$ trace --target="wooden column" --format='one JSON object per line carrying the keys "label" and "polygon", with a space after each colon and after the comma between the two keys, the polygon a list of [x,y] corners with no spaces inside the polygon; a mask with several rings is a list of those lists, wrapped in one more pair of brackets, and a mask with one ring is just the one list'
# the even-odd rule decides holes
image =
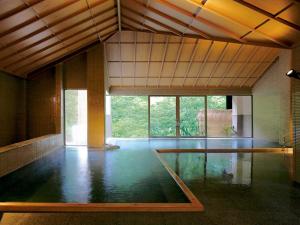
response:
{"label": "wooden column", "polygon": [[90,147],[103,148],[105,144],[105,101],[104,78],[104,51],[103,44],[100,44],[95,47],[87,51],[87,79],[88,113],[88,146]]}

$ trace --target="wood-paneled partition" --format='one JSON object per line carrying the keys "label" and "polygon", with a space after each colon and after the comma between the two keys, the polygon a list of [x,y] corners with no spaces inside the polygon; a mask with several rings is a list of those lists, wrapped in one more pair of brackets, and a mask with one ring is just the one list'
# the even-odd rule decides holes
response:
{"label": "wood-paneled partition", "polygon": [[102,44],[90,49],[87,53],[87,79],[88,101],[88,146],[93,147],[104,147],[105,141],[105,101],[104,78],[104,55],[103,46]]}
{"label": "wood-paneled partition", "polygon": [[[293,129],[292,128],[293,134],[294,150],[293,155],[294,153],[294,180],[298,183],[300,183],[300,80],[292,79],[291,83],[292,107]],[[300,71],[300,47],[293,49],[292,54],[292,67],[298,71]]]}

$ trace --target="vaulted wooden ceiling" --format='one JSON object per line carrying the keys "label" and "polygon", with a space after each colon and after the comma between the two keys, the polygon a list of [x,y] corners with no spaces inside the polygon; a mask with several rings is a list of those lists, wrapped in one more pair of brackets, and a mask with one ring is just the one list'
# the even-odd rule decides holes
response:
{"label": "vaulted wooden ceiling", "polygon": [[121,87],[195,87],[240,88],[251,88],[278,56],[279,49],[277,48],[259,46],[191,38],[149,33],[143,32],[124,31],[116,34],[109,38],[105,44],[105,49],[108,79],[108,86]]}
{"label": "vaulted wooden ceiling", "polygon": [[[298,0],[159,0],[66,0],[0,0],[0,69],[24,77],[29,73],[95,42],[107,42],[108,52],[118,36],[115,32],[130,30],[134,32],[123,35],[131,36],[131,42],[135,42],[134,36],[144,36],[136,31],[149,33],[147,38],[140,43],[146,45],[144,49],[154,48],[146,53],[155,55],[155,48],[160,45],[165,47],[167,41],[180,46],[179,50],[174,47],[174,54],[171,58],[165,57],[166,66],[175,66],[175,72],[168,75],[172,77],[172,85],[180,81],[176,79],[178,72],[184,80],[184,85],[194,85],[194,81],[188,78],[195,66],[192,61],[194,56],[184,53],[186,48],[193,53],[200,52],[205,53],[209,45],[212,50],[216,48],[221,50],[214,60],[220,67],[224,60],[232,62],[239,61],[246,64],[248,58],[254,57],[261,69],[272,61],[277,52],[276,48],[290,48],[300,44],[300,4]],[[150,60],[148,55],[147,60],[144,56],[131,61],[140,64],[139,60],[151,66],[163,59],[151,55]],[[249,75],[247,81],[234,81],[238,85],[245,85],[250,86],[255,82],[253,76],[258,77],[262,74],[258,73]],[[199,76],[208,78],[209,82],[203,80],[203,84],[208,86],[217,83],[210,75],[200,72]],[[235,56],[233,48],[245,55],[245,59],[225,58],[229,55]],[[110,71],[117,70],[120,68],[110,68],[116,59],[112,52],[108,61]],[[120,81],[113,78],[121,75],[116,71],[110,74],[112,84]],[[155,75],[161,76],[160,86],[164,81],[163,75],[156,70]],[[195,63],[203,63],[204,58],[197,58]],[[142,85],[157,85],[153,80]],[[221,69],[211,65],[213,71]],[[122,56],[119,60],[130,61]],[[211,61],[209,53],[207,63]],[[153,75],[149,68],[149,77]],[[134,73],[139,75],[140,71],[136,70]],[[263,56],[268,53],[273,56]],[[248,67],[243,71],[250,71]],[[198,78],[197,84],[202,82]],[[127,58],[134,55],[126,55]],[[204,67],[203,71],[209,70]],[[160,51],[156,53],[161,56]],[[107,39],[113,35],[112,39]],[[265,46],[260,48],[255,46]],[[187,65],[183,66],[184,61]]]}

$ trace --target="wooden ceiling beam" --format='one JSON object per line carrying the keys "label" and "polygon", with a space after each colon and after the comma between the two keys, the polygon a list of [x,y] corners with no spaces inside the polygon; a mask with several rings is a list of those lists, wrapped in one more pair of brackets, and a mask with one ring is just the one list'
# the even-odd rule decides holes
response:
{"label": "wooden ceiling beam", "polygon": [[60,5],[51,10],[49,10],[45,12],[40,14],[39,17],[32,17],[32,18],[21,23],[5,31],[0,34],[0,38],[1,38],[18,30],[33,23],[42,19],[48,16],[73,4],[79,1],[77,0],[69,0],[71,1],[62,2],[64,3]]}
{"label": "wooden ceiling beam", "polygon": [[209,78],[206,83],[205,85],[206,87],[208,86],[211,79],[213,75],[218,68],[219,64],[220,64],[224,57],[229,44],[228,42],[227,42],[222,51],[219,57],[218,58],[217,62],[214,64],[213,68],[210,73]]}
{"label": "wooden ceiling beam", "polygon": [[118,29],[120,33],[121,31],[121,11],[120,0],[116,0],[117,2],[117,8],[118,22]]}
{"label": "wooden ceiling beam", "polygon": [[242,5],[259,13],[267,17],[271,20],[276,21],[289,27],[294,29],[298,31],[300,31],[300,26],[296,24],[290,22],[286,20],[279,17],[280,14],[285,11],[289,8],[293,6],[294,4],[294,2],[291,3],[277,13],[275,14],[269,13],[269,12],[254,5],[243,0],[233,0],[236,2]]}
{"label": "wooden ceiling beam", "polygon": [[123,15],[122,13],[122,17],[123,17],[131,22],[143,27],[152,32],[156,33],[159,32],[155,29],[145,24],[144,24],[141,22],[137,20],[126,15]]}
{"label": "wooden ceiling beam", "polygon": [[176,18],[162,12],[148,5],[143,3],[136,0],[131,0],[133,1],[138,5],[141,7],[150,11],[157,15],[158,15],[179,25],[185,28],[197,33],[198,34],[202,37],[206,39],[211,39],[212,37],[206,33],[199,29],[193,26],[183,22],[180,20],[179,20]]}
{"label": "wooden ceiling beam", "polygon": [[[47,67],[51,65],[51,66],[55,66],[57,63],[54,64],[53,62],[58,62],[58,63],[62,61],[62,59],[64,60],[68,59],[76,54],[80,54],[76,52],[82,52],[86,51],[90,48],[97,44],[99,44],[99,41],[97,37],[95,40],[89,41],[85,43],[81,46],[77,48],[75,48],[68,52],[68,51],[64,53],[56,58],[45,63],[38,65],[33,65],[24,71],[22,72],[28,74],[32,72],[32,71],[36,71],[40,69],[42,67]],[[86,39],[90,37],[87,37],[83,39]],[[47,55],[46,57],[48,57]]]}
{"label": "wooden ceiling beam", "polygon": [[120,78],[121,80],[121,85],[123,85],[123,71],[122,58],[122,54],[121,39],[121,33],[120,31],[118,32],[119,38],[119,65],[120,63],[119,67],[121,71],[119,79]]}
{"label": "wooden ceiling beam", "polygon": [[172,33],[178,36],[182,36],[182,32],[179,31],[174,28],[169,26],[154,19],[143,14],[144,13],[136,12],[136,11],[129,8],[123,5],[122,6],[123,8],[130,12],[151,22],[170,31]]}
{"label": "wooden ceiling beam", "polygon": [[33,78],[37,76],[35,75],[45,70],[55,66],[55,65],[63,62],[75,56],[84,52],[98,44],[99,44],[99,42],[98,40],[94,40],[96,41],[89,42],[83,46],[73,51],[63,55],[52,61],[45,64],[41,65],[37,68],[36,68],[31,71],[27,71],[27,79],[35,79]]}
{"label": "wooden ceiling beam", "polygon": [[[277,44],[278,46],[276,47],[286,48],[288,48],[292,47],[288,45],[265,33],[261,31],[258,30],[259,26],[257,26],[254,28],[248,25],[234,19],[228,15],[226,15],[223,13],[215,10],[207,6],[207,4],[199,4],[195,2],[191,1],[188,2],[190,2],[193,4],[203,8],[212,14],[219,17],[231,22],[235,24],[246,28],[250,30],[251,31],[246,33],[246,34],[239,38],[243,40],[243,38],[252,32],[257,33],[258,33],[270,41]],[[163,0],[158,0],[161,1]],[[267,46],[266,44],[265,46]]]}
{"label": "wooden ceiling beam", "polygon": [[[97,30],[96,28],[96,24],[94,19],[94,15],[91,8],[90,7],[89,1],[87,0],[86,0],[86,4],[90,15],[90,19],[91,19],[94,26],[94,29]],[[102,42],[102,38],[99,33],[98,31],[97,36],[100,42]]]}
{"label": "wooden ceiling beam", "polygon": [[110,32],[108,34],[104,35],[102,40],[104,41],[102,42],[105,42],[117,32],[118,31],[114,31]]}
{"label": "wooden ceiling beam", "polygon": [[[273,47],[278,48],[283,48],[282,46],[273,42],[264,42],[253,41],[249,42],[243,44],[245,45],[256,46]],[[241,42],[239,42],[233,39],[227,38],[217,37],[213,37],[212,40],[217,41],[228,42],[232,43],[236,43],[241,44]],[[198,35],[194,34],[183,34],[179,36],[181,36],[189,38],[201,39],[208,40],[203,38]],[[173,33],[166,31],[157,31],[158,34],[169,35],[174,36],[174,33]],[[139,30],[140,32],[151,33],[151,31],[145,30]],[[288,47],[286,48],[291,48],[289,47]],[[125,30],[126,32],[126,29]]]}
{"label": "wooden ceiling beam", "polygon": [[[0,61],[5,61],[11,57],[14,57],[16,53],[17,54],[21,54],[22,52],[34,47],[53,38],[52,34],[38,41],[33,43],[30,45],[28,45],[23,48],[19,49],[15,51],[13,51],[8,55],[6,55],[1,58],[0,57]],[[56,35],[59,35],[74,28],[79,26],[88,21],[90,21],[90,18],[86,18],[86,19],[80,21],[70,26],[69,26],[62,30],[56,33]],[[112,7],[107,10],[105,10],[105,13],[115,9],[116,8]],[[103,15],[102,13],[97,13],[99,14],[95,15],[97,17]],[[112,19],[112,17],[108,17],[111,19]],[[8,66],[4,64],[3,66]],[[105,22],[105,19],[104,21],[101,22]]]}
{"label": "wooden ceiling beam", "polygon": [[177,52],[176,60],[172,76],[172,79],[171,79],[169,87],[172,87],[173,81],[176,73],[179,60],[179,59],[181,55],[182,50],[184,42],[184,37],[181,37],[181,42],[179,48]]}
{"label": "wooden ceiling beam", "polygon": [[134,82],[133,86],[135,86],[136,71],[136,60],[137,52],[136,54],[137,50],[137,32],[134,32],[134,72],[133,77],[134,75],[133,81],[134,79],[133,84]]}
{"label": "wooden ceiling beam", "polygon": [[159,75],[157,86],[158,88],[160,85],[161,75],[162,75],[164,64],[166,57],[167,52],[169,44],[169,40],[170,36],[168,35],[164,38],[166,39],[164,47],[163,55],[162,59],[161,64]]}
{"label": "wooden ceiling beam", "polygon": [[182,82],[182,86],[184,86],[189,72],[190,72],[191,66],[194,61],[194,58],[199,47],[199,39],[197,39],[195,43],[191,54],[189,59],[189,63],[187,68],[185,72],[183,84]]}
{"label": "wooden ceiling beam", "polygon": [[[204,18],[195,16],[195,15],[187,10],[184,9],[179,7],[176,5],[165,0],[157,0],[160,4],[174,10],[175,11],[188,17],[196,20],[201,23],[206,25],[212,28],[228,35],[232,38],[240,43],[243,43],[247,42],[247,41],[240,38],[239,35],[232,32],[227,29]],[[202,8],[202,5],[198,5],[201,6]],[[213,39],[212,37],[211,39]]]}
{"label": "wooden ceiling beam", "polygon": [[[90,25],[92,26],[89,26],[84,29],[79,31],[74,34],[72,34],[59,41],[53,43],[38,50],[28,55],[23,56],[21,59],[17,58],[16,57],[15,61],[10,62],[8,65],[2,67],[7,68],[9,68],[14,65],[16,64],[16,63],[34,56],[50,48],[62,43],[63,42],[67,41],[77,35],[92,29],[95,29],[94,25]],[[96,26],[101,25],[101,24],[109,21],[113,19],[116,16],[112,16],[108,18],[95,24]]]}
{"label": "wooden ceiling beam", "polygon": [[193,85],[193,87],[197,86],[200,76],[200,74],[201,74],[203,70],[210,55],[211,51],[213,47],[214,41],[211,41],[210,45],[206,53],[205,52],[204,62],[201,64],[199,69],[198,70],[197,77]]}
{"label": "wooden ceiling beam", "polygon": [[35,0],[34,2],[29,5],[25,4],[15,8],[1,15],[0,14],[0,19],[1,21],[6,19],[17,14],[22,12],[28,9],[29,8],[34,6],[40,3],[41,2],[46,1],[44,0]]}
{"label": "wooden ceiling beam", "polygon": [[[110,24],[107,26],[90,34],[83,37],[78,40],[74,41],[71,43],[59,49],[49,53],[43,56],[37,60],[34,61],[38,61],[47,57],[58,52],[71,46],[79,42],[89,38],[97,34],[97,32],[102,32],[109,28],[110,28],[115,25],[116,25],[116,23],[114,24]],[[30,67],[32,63],[30,60],[28,63],[22,66],[16,68],[12,71],[18,71],[22,70],[22,72],[24,72],[26,71],[26,67]],[[25,67],[25,71],[24,69]]]}
{"label": "wooden ceiling beam", "polygon": [[[48,27],[45,26],[26,35],[16,40],[11,42],[5,46],[1,48],[0,49],[1,50],[3,50],[10,47],[15,45],[32,37],[46,30],[64,22],[65,21],[71,18],[79,15],[89,10],[88,8],[84,8],[80,10],[79,10],[56,21],[48,24]],[[89,18],[80,21],[64,29],[64,31],[72,28],[76,26],[89,20],[91,19]],[[90,5],[90,8],[93,8],[99,5],[101,5],[108,1],[109,0],[102,0],[104,1],[97,2],[93,4]],[[100,15],[107,12],[107,10],[105,10],[101,12],[96,14],[96,15]],[[111,7],[110,10],[115,7]]]}

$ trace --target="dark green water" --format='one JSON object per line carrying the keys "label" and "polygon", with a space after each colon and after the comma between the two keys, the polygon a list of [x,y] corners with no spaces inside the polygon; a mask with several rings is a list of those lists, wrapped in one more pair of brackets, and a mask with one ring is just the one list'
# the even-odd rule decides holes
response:
{"label": "dark green water", "polygon": [[[162,202],[188,202],[186,197],[153,153],[152,149],[161,148],[201,148],[205,147],[212,148],[228,148],[277,145],[273,143],[261,142],[254,142],[250,139],[224,140],[214,139],[207,141],[197,139],[151,140],[118,140],[117,144],[122,148],[111,151],[89,151],[84,147],[72,147],[64,148],[43,158],[0,179],[0,201],[31,202],[78,202],[82,203],[97,202]],[[236,158],[225,155],[208,154],[208,159],[206,163],[204,154],[183,154],[179,158],[179,169],[174,167],[174,159],[171,153],[167,161],[190,187],[197,193],[198,187],[202,187],[212,181],[225,185],[235,183],[248,185],[253,184],[253,172],[250,168],[252,160],[249,154],[241,154]],[[242,157],[243,164],[239,166]],[[206,170],[203,169],[206,164]]]}

